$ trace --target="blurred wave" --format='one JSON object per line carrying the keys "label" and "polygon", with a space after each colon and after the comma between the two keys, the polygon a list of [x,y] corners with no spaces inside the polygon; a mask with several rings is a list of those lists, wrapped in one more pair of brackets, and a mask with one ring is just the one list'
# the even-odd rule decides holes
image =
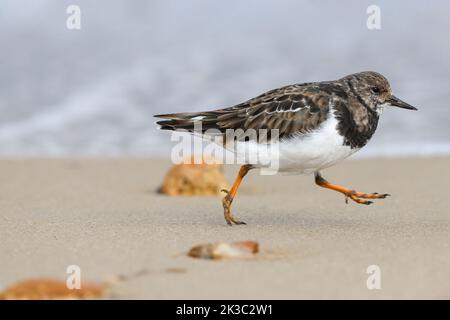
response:
{"label": "blurred wave", "polygon": [[0,155],[168,155],[171,146],[169,134],[155,130],[153,114],[178,111],[211,109],[233,105],[273,88],[292,83],[335,79],[350,73],[366,70],[375,70],[388,76],[397,96],[418,107],[421,111],[387,110],[382,118],[379,129],[370,144],[361,152],[361,156],[398,155],[428,155],[450,153],[450,58],[450,41],[447,34],[450,29],[450,2],[435,1],[425,4],[421,1],[397,2],[380,0],[382,29],[376,32],[366,29],[366,9],[370,1],[311,1],[286,0],[276,1],[249,0],[245,1],[172,0],[166,1],[80,0],[82,29],[76,32],[65,28],[67,6],[73,1],[51,0],[3,0],[0,4],[0,30],[2,70],[0,76]]}

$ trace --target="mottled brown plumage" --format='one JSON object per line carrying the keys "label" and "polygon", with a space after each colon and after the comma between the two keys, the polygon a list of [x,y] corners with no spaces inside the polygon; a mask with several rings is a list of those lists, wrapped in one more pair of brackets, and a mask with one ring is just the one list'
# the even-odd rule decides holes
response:
{"label": "mottled brown plumage", "polygon": [[[155,115],[166,120],[156,122],[164,130],[182,130],[193,131],[195,120],[201,120],[203,133],[213,129],[225,135],[227,129],[241,130],[254,129],[279,129],[279,139],[288,138],[294,134],[306,134],[318,128],[329,116],[334,115],[339,119],[338,131],[345,137],[345,144],[357,148],[364,146],[376,130],[379,116],[379,107],[393,99],[389,83],[382,75],[370,71],[350,75],[335,81],[308,83],[290,85],[269,91],[254,98],[232,107],[210,111]],[[396,102],[401,101],[394,97]]]}
{"label": "mottled brown plumage", "polygon": [[193,130],[193,122],[201,117],[203,131],[210,129],[217,129],[224,134],[227,129],[241,129],[245,130],[250,129],[280,129],[279,133],[281,138],[288,136],[294,133],[305,133],[314,129],[322,122],[326,119],[329,109],[330,94],[320,91],[321,83],[316,84],[298,84],[286,86],[278,89],[272,90],[252,99],[232,107],[212,111],[158,115],[155,117],[170,119],[157,122],[164,129],[174,130],[185,129],[189,131]]}

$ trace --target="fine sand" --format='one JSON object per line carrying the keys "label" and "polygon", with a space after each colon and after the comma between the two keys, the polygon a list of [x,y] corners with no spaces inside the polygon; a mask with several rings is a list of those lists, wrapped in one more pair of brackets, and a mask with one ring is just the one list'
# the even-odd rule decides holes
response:
{"label": "fine sand", "polygon": [[[216,197],[170,197],[159,195],[155,192],[171,164],[167,159],[121,159],[67,160],[0,160],[0,287],[4,288],[22,279],[41,277],[65,279],[67,265],[81,266],[83,281],[108,281],[118,275],[126,275],[128,280],[116,282],[111,289],[113,298],[198,299],[232,298],[239,299],[370,298],[427,298],[450,299],[450,158],[349,160],[324,172],[326,179],[361,191],[391,193],[392,197],[367,206],[350,203],[346,205],[342,195],[315,186],[312,176],[260,176],[256,171],[249,174],[233,205],[234,213],[249,225],[228,227],[224,222],[220,199]],[[260,243],[261,254],[255,259],[243,261],[208,261],[187,257],[184,253],[199,242],[255,240]],[[378,265],[381,271],[381,290],[368,290],[366,285],[368,265]],[[236,166],[225,168],[230,181],[235,177]]]}

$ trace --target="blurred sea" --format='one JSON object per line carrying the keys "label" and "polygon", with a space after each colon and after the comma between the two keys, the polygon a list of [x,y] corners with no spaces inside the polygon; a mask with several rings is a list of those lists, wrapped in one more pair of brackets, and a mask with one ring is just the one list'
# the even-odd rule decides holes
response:
{"label": "blurred sea", "polygon": [[[292,83],[337,79],[349,73],[373,69],[388,77],[397,96],[420,109],[418,113],[392,109],[385,112],[375,136],[359,156],[433,155],[450,153],[450,1],[376,1],[381,9],[381,30],[370,31],[366,27],[366,9],[373,1],[230,0],[226,1],[196,0],[139,1],[83,0],[2,0],[0,4],[0,156],[137,155],[168,155],[171,146],[170,133],[155,130],[153,114],[191,110],[195,111],[231,106],[273,88]],[[81,30],[67,30],[66,25],[66,7],[74,3],[81,7]]]}

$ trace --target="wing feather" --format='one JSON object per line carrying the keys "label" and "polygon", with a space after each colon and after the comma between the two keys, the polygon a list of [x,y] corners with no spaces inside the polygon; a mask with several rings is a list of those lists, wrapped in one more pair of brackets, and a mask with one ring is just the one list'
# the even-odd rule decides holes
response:
{"label": "wing feather", "polygon": [[155,116],[165,119],[158,122],[162,129],[173,130],[183,129],[193,131],[195,121],[201,120],[203,132],[211,128],[218,129],[224,135],[227,129],[241,129],[245,131],[249,129],[268,129],[279,129],[279,138],[285,138],[295,134],[305,134],[319,127],[322,122],[326,120],[333,97],[333,90],[339,90],[339,88],[330,88],[328,83],[326,87],[322,88],[324,83],[309,83],[292,85],[269,91],[252,99],[232,107],[211,111],[168,114]]}

